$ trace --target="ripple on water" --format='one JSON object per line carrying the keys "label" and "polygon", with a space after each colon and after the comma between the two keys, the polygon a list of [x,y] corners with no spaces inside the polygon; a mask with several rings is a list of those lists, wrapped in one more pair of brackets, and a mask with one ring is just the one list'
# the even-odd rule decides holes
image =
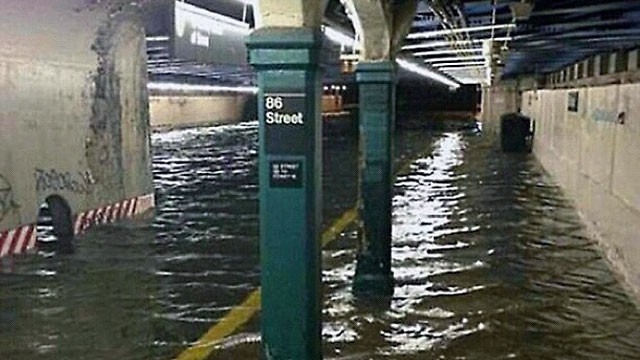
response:
{"label": "ripple on water", "polygon": [[[421,132],[398,132],[396,148],[397,167],[409,170],[397,179],[394,198],[393,263],[397,288],[392,298],[369,301],[352,296],[356,234],[351,229],[323,253],[324,309],[325,359],[555,359],[640,359],[640,316],[586,235],[569,202],[530,156],[507,155],[497,152],[483,138],[455,133],[426,135]],[[168,359],[199,337],[232,306],[241,302],[259,282],[257,196],[257,122],[236,125],[172,131],[153,135],[153,166],[158,208],[153,224],[120,224],[83,235],[75,254],[40,253],[32,257],[0,260],[0,359]],[[353,137],[331,137],[324,139],[323,210],[325,224],[355,204],[358,144]],[[254,319],[241,332],[217,344],[220,359],[256,359],[259,319]],[[418,158],[408,166],[402,161]]]}
{"label": "ripple on water", "polygon": [[[393,227],[393,266],[396,285],[393,297],[373,309],[387,309],[377,314],[371,307],[346,296],[333,297],[331,292],[325,297],[325,308],[340,309],[339,302],[351,304],[342,311],[325,311],[326,321],[350,324],[360,341],[334,341],[325,346],[327,354],[358,354],[368,359],[636,359],[640,358],[640,343],[632,341],[640,334],[640,316],[608,268],[591,240],[587,238],[579,219],[560,191],[531,157],[510,156],[497,152],[482,139],[450,132],[435,140],[431,154],[412,163],[409,173],[398,177],[395,187]],[[331,276],[333,284],[332,290],[348,288],[351,277]],[[381,321],[362,322],[369,315]],[[369,348],[361,346],[365,339],[371,339]]]}

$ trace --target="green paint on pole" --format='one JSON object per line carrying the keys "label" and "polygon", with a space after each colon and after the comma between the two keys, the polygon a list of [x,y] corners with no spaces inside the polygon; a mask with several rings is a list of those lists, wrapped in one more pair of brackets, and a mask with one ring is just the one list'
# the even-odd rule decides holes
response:
{"label": "green paint on pole", "polygon": [[321,264],[320,260],[321,192],[322,161],[321,157],[320,82],[318,61],[321,38],[318,30],[304,28],[268,28],[254,31],[247,41],[251,63],[257,71],[259,86],[258,100],[259,138],[260,232],[262,358],[272,360],[321,360]]}
{"label": "green paint on pole", "polygon": [[360,181],[360,197],[359,208],[361,222],[360,245],[353,288],[355,294],[361,296],[388,296],[393,294],[394,283],[391,268],[391,222],[393,138],[395,125],[395,63],[387,61],[381,62],[360,62],[356,68],[356,77],[359,87],[359,106],[361,162]]}

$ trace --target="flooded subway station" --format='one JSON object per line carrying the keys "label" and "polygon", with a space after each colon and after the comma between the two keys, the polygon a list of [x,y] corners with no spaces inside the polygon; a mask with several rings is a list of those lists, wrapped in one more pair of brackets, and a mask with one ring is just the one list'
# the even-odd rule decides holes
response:
{"label": "flooded subway station", "polygon": [[[638,241],[640,210],[638,124],[637,82],[640,5],[634,2],[510,1],[341,1],[307,2],[211,0],[137,3],[61,1],[55,5],[43,0],[30,5],[16,1],[3,4],[0,18],[15,27],[4,32],[6,56],[0,57],[0,150],[0,359],[181,359],[640,359]],[[43,42],[43,34],[67,35],[74,25],[74,42]],[[17,34],[31,39],[30,46],[15,47]],[[521,131],[511,126],[509,118],[525,121]],[[510,149],[520,135],[523,149]],[[68,22],[50,21],[65,14]]]}

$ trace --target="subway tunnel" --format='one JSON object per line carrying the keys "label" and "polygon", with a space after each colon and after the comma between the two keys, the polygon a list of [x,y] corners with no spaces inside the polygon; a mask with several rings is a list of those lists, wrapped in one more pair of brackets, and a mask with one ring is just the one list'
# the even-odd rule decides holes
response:
{"label": "subway tunnel", "polygon": [[[0,246],[0,357],[8,359],[479,359],[639,359],[640,217],[638,94],[640,2],[575,0],[349,0],[29,1],[6,1],[0,3]],[[512,152],[504,145],[521,137],[526,150]]]}

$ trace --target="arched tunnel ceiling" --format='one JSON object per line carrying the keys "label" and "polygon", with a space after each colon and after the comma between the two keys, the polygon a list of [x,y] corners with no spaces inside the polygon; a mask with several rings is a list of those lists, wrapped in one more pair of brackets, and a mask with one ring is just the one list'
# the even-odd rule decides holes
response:
{"label": "arched tunnel ceiling", "polygon": [[[504,77],[512,77],[523,74],[539,74],[552,72],[594,54],[636,47],[640,44],[640,1],[619,0],[429,0],[420,1],[411,31],[404,43],[400,56],[409,56],[438,72],[444,73],[462,82],[471,82],[484,78],[485,71],[482,66],[469,68],[484,63],[482,52],[482,40],[494,38],[502,49],[500,66]],[[149,69],[152,79],[171,79],[201,82],[218,82],[238,84],[251,84],[254,77],[252,70],[247,66],[224,64],[204,64],[172,58],[167,47],[160,42],[149,42]],[[246,15],[246,21],[253,25],[251,6],[244,7],[253,0],[187,0],[191,4],[238,19]],[[325,23],[347,34],[353,34],[351,24],[345,13],[340,0],[329,0],[325,16]],[[167,29],[159,25],[163,16],[158,9],[158,4],[174,2],[169,0],[155,1],[155,9],[148,10],[148,31],[151,39],[161,39]],[[338,68],[338,46],[328,44],[323,61],[327,70],[326,80],[341,78]],[[518,3],[530,4],[530,14],[514,20],[513,6]]]}

